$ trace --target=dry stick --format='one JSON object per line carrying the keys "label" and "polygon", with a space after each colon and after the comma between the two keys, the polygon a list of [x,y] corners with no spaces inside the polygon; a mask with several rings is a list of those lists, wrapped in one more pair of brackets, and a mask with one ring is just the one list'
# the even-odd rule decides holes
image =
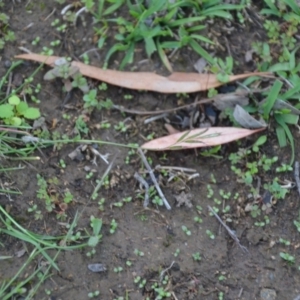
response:
{"label": "dry stick", "polygon": [[157,191],[163,202],[165,206],[168,210],[171,210],[171,207],[164,195],[161,189],[160,188],[159,184],[158,184],[152,169],[151,168],[143,152],[139,147],[138,150],[138,151],[145,166],[148,171],[152,181]]}
{"label": "dry stick", "polygon": [[300,186],[299,171],[299,163],[297,160],[295,163],[294,171],[294,175],[298,191],[299,195],[300,195]]}
{"label": "dry stick", "polygon": [[[223,94],[219,94],[212,98],[207,98],[196,101],[192,103],[169,109],[153,111],[147,111],[131,110],[119,105],[114,105],[112,106],[113,108],[121,111],[122,112],[134,114],[139,115],[155,115],[160,114],[173,112],[186,108],[193,107],[199,104],[211,103],[212,102],[219,99],[223,96]],[[256,89],[258,90],[246,91],[248,90],[239,93],[241,96],[250,94],[251,93],[262,92],[266,90],[267,89],[261,90],[263,89]]]}
{"label": "dry stick", "polygon": [[244,246],[241,245],[239,240],[235,234],[222,220],[213,209],[209,206],[208,207],[208,208],[214,215],[227,231],[231,237],[238,245],[243,251],[249,253],[248,249]]}
{"label": "dry stick", "polygon": [[145,188],[145,192],[144,205],[143,205],[145,209],[149,204],[149,185],[145,179],[140,175],[136,172],[135,171],[134,178]]}
{"label": "dry stick", "polygon": [[166,113],[173,112],[180,110],[184,108],[192,107],[198,104],[214,102],[215,98],[206,98],[208,99],[203,99],[190,104],[188,104],[173,108],[169,109],[153,111],[143,111],[127,109],[125,107],[117,105],[113,105],[113,108],[121,111],[122,112],[123,112],[140,115],[154,115]]}
{"label": "dry stick", "polygon": [[164,275],[168,270],[172,268],[175,262],[176,261],[172,261],[171,265],[167,268],[161,271],[160,276],[159,275],[160,283],[163,279]]}

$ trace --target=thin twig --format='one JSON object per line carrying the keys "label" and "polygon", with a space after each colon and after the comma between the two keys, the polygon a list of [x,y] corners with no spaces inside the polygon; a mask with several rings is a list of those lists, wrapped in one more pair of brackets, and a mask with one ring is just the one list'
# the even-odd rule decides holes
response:
{"label": "thin twig", "polygon": [[249,253],[248,249],[244,246],[241,245],[239,240],[235,234],[222,220],[214,210],[209,206],[208,207],[208,208],[214,215],[217,219],[223,226],[227,231],[228,233],[231,237],[238,245],[243,251]]}
{"label": "thin twig", "polygon": [[152,169],[149,164],[143,152],[139,147],[138,150],[138,151],[143,162],[145,166],[148,171],[152,181],[157,191],[165,206],[168,210],[171,210],[171,206],[170,206],[161,189],[160,188],[159,184],[158,184]]}
{"label": "thin twig", "polygon": [[140,175],[136,172],[134,175],[134,177],[145,189],[144,207],[145,209],[149,204],[149,185],[145,179]]}
{"label": "thin twig", "polygon": [[157,115],[149,118],[145,120],[144,119],[144,124],[148,124],[154,121],[165,118],[166,117],[170,114],[167,113],[162,114],[158,115]]}
{"label": "thin twig", "polygon": [[159,278],[160,282],[163,280],[164,275],[168,270],[172,268],[175,262],[174,260],[169,267],[161,271]]}
{"label": "thin twig", "polygon": [[115,160],[117,156],[117,154],[115,154],[115,155],[111,161],[109,165],[106,169],[101,178],[96,187],[95,187],[90,199],[94,199],[95,195],[96,196],[102,185],[106,176],[108,175],[111,170]]}
{"label": "thin twig", "polygon": [[[196,101],[192,103],[169,109],[153,111],[147,111],[131,110],[119,105],[113,105],[112,107],[123,112],[139,115],[154,115],[173,112],[186,108],[194,107],[199,104],[210,103],[220,99],[225,95],[223,94],[219,94],[212,98],[207,98]],[[266,90],[258,89],[254,90],[247,91],[247,90],[243,91],[239,91],[239,95],[242,96],[247,95],[253,93],[262,92]],[[226,94],[227,98],[229,94]],[[237,93],[233,93],[231,94],[235,94]]]}
{"label": "thin twig", "polygon": [[56,8],[54,8],[50,14],[44,19],[44,22],[48,20],[56,11]]}
{"label": "thin twig", "polygon": [[178,171],[182,172],[193,173],[197,172],[197,170],[189,168],[180,167],[172,166],[164,166],[158,165],[154,168],[157,170],[169,170]]}
{"label": "thin twig", "polygon": [[299,163],[297,160],[295,163],[294,171],[294,175],[298,191],[299,195],[300,195],[300,186],[299,171]]}

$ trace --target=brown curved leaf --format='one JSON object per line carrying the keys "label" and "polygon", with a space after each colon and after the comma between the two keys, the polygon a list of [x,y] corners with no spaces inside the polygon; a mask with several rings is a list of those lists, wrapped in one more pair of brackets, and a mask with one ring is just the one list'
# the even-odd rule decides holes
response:
{"label": "brown curved leaf", "polygon": [[[189,93],[206,90],[223,85],[224,84],[218,81],[216,75],[212,74],[182,73],[176,72],[167,77],[162,76],[149,72],[126,72],[114,70],[106,70],[79,62],[74,61],[70,64],[79,68],[82,75],[98,80],[114,85],[129,89],[153,91],[163,93]],[[48,56],[31,53],[29,54],[18,55],[14,58],[31,60],[53,66],[54,62],[60,57],[52,56]],[[230,76],[230,81],[240,80],[252,76],[265,76],[270,77],[272,73],[257,72],[249,73]]]}
{"label": "brown curved leaf", "polygon": [[215,146],[223,144],[246,137],[253,134],[265,129],[263,128],[252,130],[242,128],[228,127],[211,127],[204,129],[206,128],[195,129],[183,132],[173,134],[159,138],[153,140],[146,143],[141,146],[142,149],[157,151],[171,150],[190,149],[195,148]]}

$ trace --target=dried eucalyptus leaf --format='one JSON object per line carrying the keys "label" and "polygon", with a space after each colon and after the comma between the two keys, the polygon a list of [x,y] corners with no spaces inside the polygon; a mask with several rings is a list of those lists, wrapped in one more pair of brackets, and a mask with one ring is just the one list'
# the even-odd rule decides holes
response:
{"label": "dried eucalyptus leaf", "polygon": [[233,108],[237,105],[243,106],[248,105],[249,101],[249,97],[244,94],[240,94],[239,92],[234,92],[236,93],[223,94],[219,94],[214,101],[213,104],[218,110],[222,111],[228,108]]}
{"label": "dried eucalyptus leaf", "polygon": [[76,66],[70,66],[69,69],[69,77],[73,77],[72,78],[79,73],[79,68]]}
{"label": "dried eucalyptus leaf", "polygon": [[249,129],[256,129],[266,127],[267,125],[263,120],[259,121],[254,118],[239,105],[236,105],[233,114],[234,119],[243,127]]}

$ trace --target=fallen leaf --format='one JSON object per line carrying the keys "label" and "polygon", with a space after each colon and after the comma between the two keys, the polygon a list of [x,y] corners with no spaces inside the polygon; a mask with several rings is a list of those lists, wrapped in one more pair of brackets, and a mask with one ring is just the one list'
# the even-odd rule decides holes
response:
{"label": "fallen leaf", "polygon": [[[153,91],[163,93],[190,93],[207,90],[209,89],[218,87],[224,84],[218,81],[216,75],[212,74],[182,73],[178,72],[173,72],[170,76],[166,77],[158,75],[154,73],[146,72],[126,72],[114,70],[106,70],[79,62],[75,61],[71,62],[71,67],[78,67],[82,75],[117,86],[129,89]],[[33,53],[14,56],[15,58],[20,59],[32,60],[37,62],[44,63],[54,68],[56,60],[61,60],[61,57],[40,55]],[[244,79],[250,76],[257,76],[272,77],[272,73],[262,72],[249,73],[229,76],[229,82]]]}
{"label": "fallen leaf", "polygon": [[141,146],[142,149],[157,151],[189,149],[204,147],[208,147],[215,146],[223,144],[243,138],[263,130],[266,128],[262,128],[253,130],[241,128],[229,127],[211,127],[206,129],[195,129],[170,135],[155,139],[146,143]]}
{"label": "fallen leaf", "polygon": [[169,124],[165,124],[164,126],[170,135],[171,134],[179,133],[180,131],[176,129],[171,125]]}
{"label": "fallen leaf", "polygon": [[242,127],[247,128],[257,129],[259,128],[266,127],[267,125],[264,120],[257,120],[253,117],[239,105],[236,105],[236,106],[233,112],[233,116],[234,118]]}

